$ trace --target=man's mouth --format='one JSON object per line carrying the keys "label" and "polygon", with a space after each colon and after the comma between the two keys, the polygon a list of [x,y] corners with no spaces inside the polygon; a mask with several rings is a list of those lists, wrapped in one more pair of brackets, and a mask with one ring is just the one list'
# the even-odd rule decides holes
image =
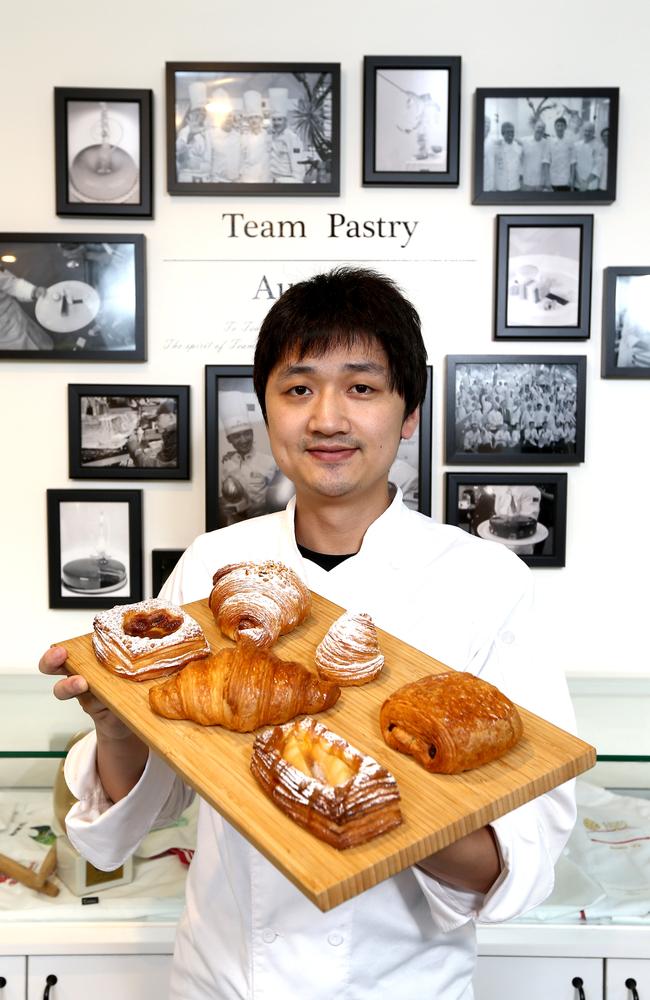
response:
{"label": "man's mouth", "polygon": [[354,447],[339,445],[316,445],[305,449],[314,459],[323,462],[332,464],[346,460],[353,456],[358,449]]}

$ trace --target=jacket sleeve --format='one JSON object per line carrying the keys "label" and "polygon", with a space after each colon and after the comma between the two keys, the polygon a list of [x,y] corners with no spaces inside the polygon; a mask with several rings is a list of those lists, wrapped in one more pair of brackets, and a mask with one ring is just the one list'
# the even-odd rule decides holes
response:
{"label": "jacket sleeve", "polygon": [[[496,836],[502,864],[502,873],[486,895],[454,889],[414,868],[415,875],[426,897],[436,924],[448,932],[473,918],[488,922],[498,922],[511,919],[542,903],[552,891],[554,883],[554,867],[568,839],[576,819],[574,781],[569,781],[498,818],[490,824]],[[522,595],[491,640],[479,648],[468,668],[471,672],[496,685],[516,703],[565,730],[575,732],[575,719],[564,675],[555,665],[551,657],[545,657],[543,670],[536,662],[540,644],[532,629],[532,579],[527,571]]]}
{"label": "jacket sleeve", "polygon": [[191,804],[194,794],[159,757],[151,752],[140,780],[127,796],[114,804],[107,798],[96,771],[96,737],[93,731],[72,747],[65,761],[65,780],[77,801],[65,818],[68,838],[80,854],[101,870],[110,871],[118,867],[133,853],[150,829],[163,826],[176,819]]}

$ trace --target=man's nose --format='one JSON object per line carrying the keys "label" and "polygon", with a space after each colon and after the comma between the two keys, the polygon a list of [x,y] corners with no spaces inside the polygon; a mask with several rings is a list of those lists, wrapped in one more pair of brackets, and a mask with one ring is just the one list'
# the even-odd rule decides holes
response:
{"label": "man's nose", "polygon": [[349,433],[351,425],[344,396],[334,388],[327,387],[315,395],[311,407],[308,428],[310,432],[332,435],[339,433]]}

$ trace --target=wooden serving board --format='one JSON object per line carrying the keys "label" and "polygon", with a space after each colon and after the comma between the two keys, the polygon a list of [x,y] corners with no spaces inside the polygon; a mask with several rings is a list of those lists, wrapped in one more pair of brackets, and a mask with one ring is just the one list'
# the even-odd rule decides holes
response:
{"label": "wooden serving board", "polygon": [[[148,706],[148,689],[162,680],[135,682],[109,673],[95,658],[89,634],[61,643],[68,648],[68,668],[86,677],[91,690],[310,899],[324,912],[595,765],[595,748],[521,708],[525,732],[519,743],[501,759],[460,775],[431,775],[412,759],[389,748],[383,741],[378,722],[380,706],[388,695],[405,683],[449,668],[385,632],[377,630],[386,661],[379,679],[361,687],[345,687],[336,706],[316,717],[362,752],[369,754],[393,772],[401,792],[402,825],[363,845],[341,851],[324,843],[286,817],[264,793],[248,769],[255,733],[237,734],[218,727],[203,727],[190,721],[173,721],[156,716]],[[307,621],[273,647],[279,656],[313,665],[316,646],[343,609],[314,593],[312,612]],[[214,650],[232,644],[219,632],[205,599],[184,607],[201,624]]]}

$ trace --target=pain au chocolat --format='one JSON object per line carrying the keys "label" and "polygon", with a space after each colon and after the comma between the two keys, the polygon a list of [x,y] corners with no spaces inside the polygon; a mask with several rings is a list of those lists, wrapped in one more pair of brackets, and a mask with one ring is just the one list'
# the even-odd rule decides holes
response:
{"label": "pain au chocolat", "polygon": [[399,825],[402,820],[399,804],[400,796],[395,778],[381,765],[352,746],[320,722],[308,717],[292,723],[264,730],[255,740],[251,761],[251,771],[265,792],[281,810],[297,823],[338,850],[361,844]]}
{"label": "pain au chocolat", "polygon": [[457,773],[478,767],[500,757],[516,744],[523,732],[522,721],[515,705],[493,685],[468,673],[450,671],[424,677],[400,688],[383,703],[380,712],[380,724],[383,737],[389,747],[414,757],[427,771],[441,773]]}
{"label": "pain au chocolat", "polygon": [[324,678],[335,681],[342,686],[360,686],[374,679],[381,672],[384,662],[384,657],[379,646],[376,627],[370,615],[361,612],[345,611],[332,625],[316,649],[315,660],[319,675]]}
{"label": "pain au chocolat", "polygon": [[96,615],[93,622],[94,631],[92,642],[97,659],[112,672],[137,681],[141,681],[175,672],[189,662],[209,655],[210,647],[199,624],[181,608],[160,599],[153,598],[135,604],[118,606]]}
{"label": "pain au chocolat", "polygon": [[295,572],[282,563],[269,560],[262,562],[243,562],[224,566],[214,574],[212,591],[209,598],[209,604],[217,624],[224,635],[236,641],[243,636],[261,647],[269,647],[281,636],[291,631],[307,617],[311,608],[311,594]]}

